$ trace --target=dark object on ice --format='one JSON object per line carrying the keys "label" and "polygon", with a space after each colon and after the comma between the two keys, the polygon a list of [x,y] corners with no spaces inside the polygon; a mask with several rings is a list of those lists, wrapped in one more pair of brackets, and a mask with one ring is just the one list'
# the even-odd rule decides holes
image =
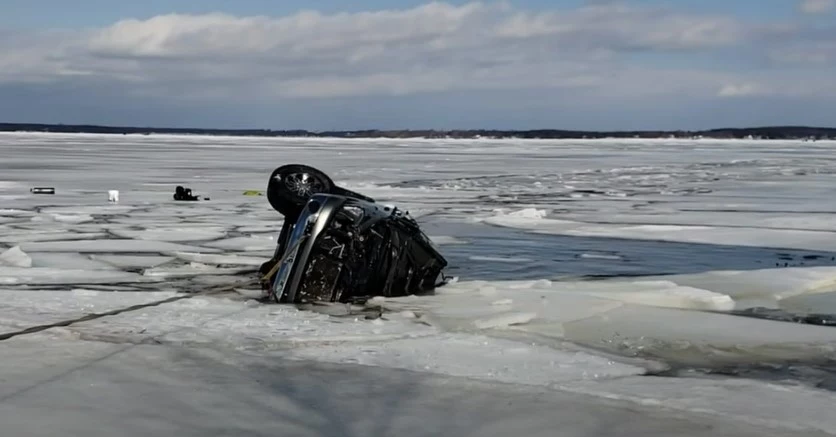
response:
{"label": "dark object on ice", "polygon": [[55,189],[51,187],[35,187],[30,189],[30,192],[34,194],[55,194]]}
{"label": "dark object on ice", "polygon": [[177,186],[173,198],[178,201],[198,201],[199,197],[192,194],[191,188],[185,188],[182,186]]}
{"label": "dark object on ice", "polygon": [[823,326],[832,326],[836,327],[836,315],[830,314],[797,314],[788,312],[783,310],[759,307],[742,310],[737,310],[731,311],[731,314],[739,316],[758,318],[769,320]]}
{"label": "dark object on ice", "polygon": [[337,186],[324,172],[308,166],[293,164],[279,167],[271,174],[267,191],[268,201],[285,219],[273,258],[261,266],[262,283],[268,297],[276,302],[299,303],[307,301],[350,302],[374,296],[401,296],[426,292],[437,287],[447,262],[407,212],[377,204],[373,199]]}

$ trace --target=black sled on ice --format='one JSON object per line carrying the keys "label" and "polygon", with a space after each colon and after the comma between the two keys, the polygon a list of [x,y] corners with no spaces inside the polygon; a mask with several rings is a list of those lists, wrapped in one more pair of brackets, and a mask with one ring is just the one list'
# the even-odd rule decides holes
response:
{"label": "black sled on ice", "polygon": [[326,302],[359,302],[374,296],[394,297],[428,292],[440,285],[447,262],[409,214],[396,208],[380,205],[374,199],[338,186],[322,171],[305,165],[291,164],[276,168],[270,177],[267,189],[268,202],[285,218],[273,258],[261,265],[262,288],[267,298],[279,303]]}

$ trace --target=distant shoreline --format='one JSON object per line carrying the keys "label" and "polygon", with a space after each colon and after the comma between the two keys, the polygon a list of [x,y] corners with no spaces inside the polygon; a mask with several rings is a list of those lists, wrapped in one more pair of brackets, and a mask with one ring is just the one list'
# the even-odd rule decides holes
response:
{"label": "distant shoreline", "polygon": [[654,139],[665,138],[688,139],[700,138],[713,139],[768,139],[805,140],[836,140],[836,128],[811,127],[805,126],[774,126],[743,128],[724,128],[692,131],[680,130],[669,131],[661,130],[619,131],[584,131],[549,129],[527,130],[490,130],[484,129],[456,130],[377,130],[331,131],[314,132],[305,130],[235,129],[167,128],[114,126],[16,123],[0,123],[0,132],[84,133],[93,134],[133,135],[138,134],[144,135],[161,134],[260,137],[360,138],[387,138],[399,139],[415,138],[438,139],[581,139],[631,138]]}

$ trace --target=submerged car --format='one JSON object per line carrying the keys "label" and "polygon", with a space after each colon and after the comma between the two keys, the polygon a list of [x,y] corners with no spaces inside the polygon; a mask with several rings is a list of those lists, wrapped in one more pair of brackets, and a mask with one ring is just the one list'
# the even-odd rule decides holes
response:
{"label": "submerged car", "polygon": [[307,165],[289,164],[275,169],[268,180],[267,197],[271,206],[285,218],[273,257],[261,266],[262,286],[268,299],[281,303],[297,303],[317,301],[348,303],[361,301],[374,296],[394,297],[429,292],[443,283],[443,271],[448,262],[409,214],[397,208],[378,204],[374,199],[338,186],[323,172]]}

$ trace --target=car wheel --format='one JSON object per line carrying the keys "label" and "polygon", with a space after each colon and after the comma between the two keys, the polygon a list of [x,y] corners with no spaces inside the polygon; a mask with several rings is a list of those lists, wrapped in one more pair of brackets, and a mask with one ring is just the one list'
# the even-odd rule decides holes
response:
{"label": "car wheel", "polygon": [[273,172],[268,183],[267,196],[269,202],[274,209],[283,215],[291,219],[296,218],[312,195],[319,193],[330,193],[334,188],[334,183],[324,172],[309,166],[298,164],[289,164],[277,168]]}

